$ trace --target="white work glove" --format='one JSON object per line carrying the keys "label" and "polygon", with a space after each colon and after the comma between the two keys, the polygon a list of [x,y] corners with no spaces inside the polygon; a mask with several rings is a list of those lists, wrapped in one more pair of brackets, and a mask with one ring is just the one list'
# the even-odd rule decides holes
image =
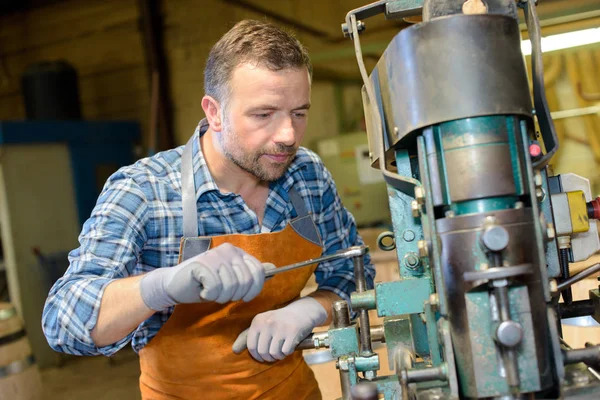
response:
{"label": "white work glove", "polygon": [[176,266],[168,268],[158,268],[146,274],[140,281],[140,293],[145,305],[156,311],[160,311],[181,303],[215,302],[222,303],[241,300],[248,302],[259,294],[264,284],[265,270],[261,262],[241,249],[230,244],[226,243],[191,258]]}
{"label": "white work glove", "polygon": [[327,319],[328,315],[326,310],[318,301],[311,297],[305,297],[280,309],[262,313],[255,316],[249,329],[241,334],[233,345],[234,352],[239,353],[246,347],[238,341],[243,341],[247,332],[247,339],[246,345],[253,358],[260,362],[272,362],[283,359],[293,353],[297,345],[310,334],[315,327],[324,323]]}

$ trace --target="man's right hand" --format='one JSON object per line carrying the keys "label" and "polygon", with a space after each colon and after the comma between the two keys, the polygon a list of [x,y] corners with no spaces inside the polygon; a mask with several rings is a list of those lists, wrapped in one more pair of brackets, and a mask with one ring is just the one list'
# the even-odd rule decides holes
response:
{"label": "man's right hand", "polygon": [[248,302],[259,294],[264,284],[265,270],[261,262],[242,250],[230,244],[226,243],[183,262],[176,266],[168,268],[158,268],[146,274],[140,281],[140,293],[145,305],[157,312],[180,303],[193,303],[213,301],[219,303],[242,300]]}

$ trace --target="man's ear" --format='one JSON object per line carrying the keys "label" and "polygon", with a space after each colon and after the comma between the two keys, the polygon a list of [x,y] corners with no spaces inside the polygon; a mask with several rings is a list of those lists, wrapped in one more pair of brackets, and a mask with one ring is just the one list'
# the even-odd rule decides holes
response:
{"label": "man's ear", "polygon": [[222,113],[223,111],[221,105],[217,100],[210,96],[206,95],[202,98],[201,104],[206,117],[207,121],[212,131],[216,132],[220,132],[222,129],[223,116]]}

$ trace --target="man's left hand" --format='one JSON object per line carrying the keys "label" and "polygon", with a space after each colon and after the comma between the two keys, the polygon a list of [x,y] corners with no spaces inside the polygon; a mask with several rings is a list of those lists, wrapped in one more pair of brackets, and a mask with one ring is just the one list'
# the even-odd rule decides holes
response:
{"label": "man's left hand", "polygon": [[326,321],[328,317],[327,311],[318,301],[310,297],[304,297],[281,309],[265,312],[254,317],[248,332],[247,347],[253,358],[260,362],[272,362],[283,359],[294,352],[297,345],[311,333],[313,329]]}

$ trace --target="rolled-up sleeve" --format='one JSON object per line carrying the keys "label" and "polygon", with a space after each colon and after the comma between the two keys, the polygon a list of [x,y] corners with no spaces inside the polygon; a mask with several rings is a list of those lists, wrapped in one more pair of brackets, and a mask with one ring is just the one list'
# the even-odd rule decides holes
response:
{"label": "rolled-up sleeve", "polygon": [[[323,171],[321,204],[322,210],[317,216],[316,221],[323,241],[324,255],[332,254],[341,249],[353,246],[363,246],[364,242],[358,233],[354,218],[344,207],[338,194],[332,176],[323,165]],[[315,271],[315,275],[319,290],[328,290],[335,293],[350,304],[350,295],[356,288],[353,264],[351,259],[340,259],[331,261],[320,263]],[[364,259],[366,284],[368,289],[373,288],[375,273],[369,254],[365,254]]]}
{"label": "rolled-up sleeve", "polygon": [[105,347],[96,347],[91,337],[91,333],[97,322],[102,297],[105,289],[114,279],[123,278],[131,275],[146,240],[147,204],[146,197],[138,184],[131,178],[118,171],[107,182],[90,217],[85,223],[79,238],[80,247],[69,253],[69,267],[63,276],[52,287],[45,305],[42,317],[42,328],[49,344],[55,351],[78,355],[111,355],[127,344],[133,333],[116,343]]}

